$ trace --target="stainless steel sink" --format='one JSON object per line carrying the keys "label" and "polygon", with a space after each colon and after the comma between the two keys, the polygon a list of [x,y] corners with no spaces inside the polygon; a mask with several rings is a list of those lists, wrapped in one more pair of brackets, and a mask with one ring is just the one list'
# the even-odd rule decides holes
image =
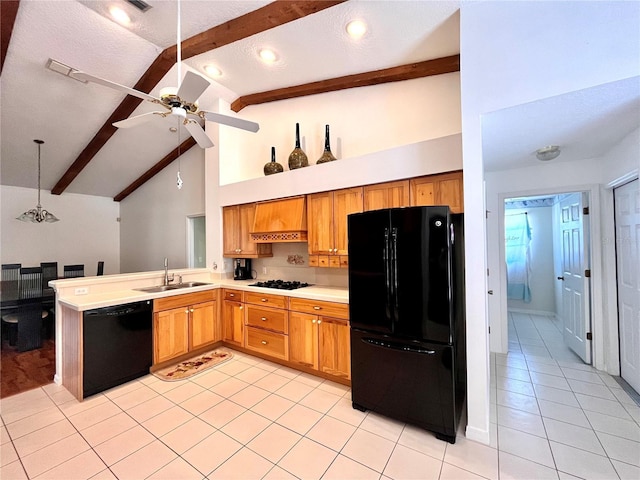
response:
{"label": "stainless steel sink", "polygon": [[196,287],[199,286],[210,285],[210,283],[202,282],[188,282],[184,283],[165,285],[161,285],[149,287],[138,288],[134,290],[153,293],[164,292],[164,291],[180,289]]}

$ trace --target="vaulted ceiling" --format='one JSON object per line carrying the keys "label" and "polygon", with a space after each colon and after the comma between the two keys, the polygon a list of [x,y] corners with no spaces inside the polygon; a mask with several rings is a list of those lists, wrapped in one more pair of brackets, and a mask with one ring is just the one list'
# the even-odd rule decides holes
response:
{"label": "vaulted ceiling", "polygon": [[[62,2],[25,0],[2,2],[3,36],[9,24],[6,5],[19,4],[2,71],[2,185],[36,187],[34,137],[43,139],[42,187],[58,194],[65,192],[110,196],[119,201],[178,156],[178,143],[182,153],[194,143],[182,127],[177,134],[169,131],[173,123],[155,122],[130,129],[117,129],[111,125],[115,121],[156,109],[153,104],[93,83],[86,84],[44,68],[49,58],[90,74],[158,96],[161,87],[178,85],[176,62],[177,2],[149,1],[151,8],[144,14],[124,0],[103,1],[83,0]],[[199,100],[201,108],[221,97],[234,108],[225,113],[250,120],[250,104],[339,89],[455,71],[459,70],[458,2],[292,1],[256,2],[182,0],[180,11],[182,73],[189,69],[205,77],[204,66],[215,65],[223,71]],[[344,30],[348,20],[366,20],[368,32],[360,41],[352,41]],[[113,4],[128,12],[132,23],[126,28],[114,22],[108,11]],[[260,62],[256,53],[265,46],[274,49],[280,58],[270,66]]]}

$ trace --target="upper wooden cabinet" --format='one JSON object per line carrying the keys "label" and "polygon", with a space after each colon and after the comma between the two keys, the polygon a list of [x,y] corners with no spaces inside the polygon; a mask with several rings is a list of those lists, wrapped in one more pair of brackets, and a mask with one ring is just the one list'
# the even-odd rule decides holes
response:
{"label": "upper wooden cabinet", "polygon": [[377,210],[381,209],[401,207],[410,205],[409,180],[398,181],[364,186],[364,211]]}
{"label": "upper wooden cabinet", "polygon": [[464,211],[463,204],[463,176],[462,171],[458,171],[448,173],[415,178],[410,180],[410,197],[412,206],[448,205],[453,213],[461,213]]}
{"label": "upper wooden cabinet", "polygon": [[308,241],[308,248],[311,266],[348,267],[348,228],[347,218],[349,214],[363,212],[363,187],[358,187],[307,195]]}
{"label": "upper wooden cabinet", "polygon": [[255,214],[255,204],[245,204],[223,207],[223,256],[235,258],[252,258],[269,257],[273,256],[272,251],[272,245],[269,243],[258,244],[251,240],[250,231],[253,226]]}

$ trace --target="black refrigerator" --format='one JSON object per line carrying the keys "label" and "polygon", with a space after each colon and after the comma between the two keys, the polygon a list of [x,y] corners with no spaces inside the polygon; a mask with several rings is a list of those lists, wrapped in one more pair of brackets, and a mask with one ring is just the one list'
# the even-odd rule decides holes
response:
{"label": "black refrigerator", "polygon": [[464,244],[462,214],[451,214],[447,206],[386,209],[348,215],[349,299],[351,334],[351,376],[353,408],[368,410],[433,431],[439,439],[454,443],[466,390],[466,366],[464,300]]}

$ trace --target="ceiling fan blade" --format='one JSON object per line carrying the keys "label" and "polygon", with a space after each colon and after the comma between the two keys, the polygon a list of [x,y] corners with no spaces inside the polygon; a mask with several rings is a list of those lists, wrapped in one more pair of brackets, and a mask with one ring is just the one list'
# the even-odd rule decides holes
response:
{"label": "ceiling fan blade", "polygon": [[209,112],[201,112],[204,116],[206,120],[253,132],[257,132],[259,129],[259,124],[254,122],[217,113]]}
{"label": "ceiling fan blade", "polygon": [[197,143],[201,148],[209,148],[214,146],[213,142],[210,139],[204,130],[196,120],[189,119],[184,122],[184,125],[187,130],[193,137]]}
{"label": "ceiling fan blade", "polygon": [[151,120],[157,115],[161,117],[166,117],[167,114],[160,112],[151,112],[147,113],[128,118],[114,123],[112,125],[118,128],[128,128],[137,126],[146,123]]}
{"label": "ceiling fan blade", "polygon": [[210,85],[210,82],[203,77],[188,70],[177,92],[177,96],[183,101],[191,103],[195,102]]}
{"label": "ceiling fan blade", "polygon": [[156,103],[160,103],[160,101],[151,95],[145,93],[108,80],[103,79],[80,71],[72,71],[71,76],[80,80],[95,83],[114,89],[141,99]]}

